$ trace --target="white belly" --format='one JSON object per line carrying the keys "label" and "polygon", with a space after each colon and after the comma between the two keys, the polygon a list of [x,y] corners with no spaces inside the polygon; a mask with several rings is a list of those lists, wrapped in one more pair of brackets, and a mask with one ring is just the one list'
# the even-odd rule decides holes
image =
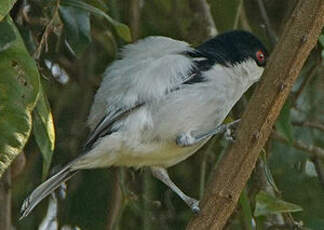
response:
{"label": "white belly", "polygon": [[124,166],[138,168],[146,166],[153,166],[166,168],[174,165],[184,160],[192,155],[208,141],[208,139],[196,145],[188,147],[181,147],[176,144],[176,141],[157,141],[146,143],[134,141],[132,138],[123,139],[122,135],[116,133],[107,138],[103,138],[98,145],[94,147],[91,151],[84,155],[74,162],[73,167],[75,169],[81,169],[116,166]]}
{"label": "white belly", "polygon": [[119,153],[116,161],[113,165],[120,166],[126,166],[138,168],[145,166],[150,166],[163,167],[165,168],[170,167],[184,160],[189,157],[193,154],[207,142],[207,140],[203,142],[193,146],[187,147],[179,147],[175,142],[171,143],[165,143],[143,144],[139,147],[131,150],[123,149],[123,151]]}

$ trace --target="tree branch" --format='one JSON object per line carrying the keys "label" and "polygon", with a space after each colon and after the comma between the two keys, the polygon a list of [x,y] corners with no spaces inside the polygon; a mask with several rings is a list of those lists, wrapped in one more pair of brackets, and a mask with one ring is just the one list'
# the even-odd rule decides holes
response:
{"label": "tree branch", "polygon": [[[293,141],[292,146],[297,149],[305,152],[311,155],[311,157],[314,157],[324,160],[324,149],[321,148],[316,146],[308,145],[298,140],[297,141]],[[278,133],[277,132],[273,132],[271,137],[275,139],[284,143],[289,144],[289,142],[286,138],[282,136]]]}
{"label": "tree branch", "polygon": [[213,18],[211,13],[209,3],[205,0],[189,0],[189,6],[193,14],[193,22],[191,26],[190,34],[189,39],[190,37],[191,42],[195,42],[199,43],[207,38],[210,38],[215,36],[218,32]]}
{"label": "tree branch", "polygon": [[298,126],[307,127],[317,129],[324,132],[324,124],[317,122],[303,121],[305,122],[292,122],[293,125]]}
{"label": "tree branch", "polygon": [[257,0],[258,5],[261,13],[261,15],[265,24],[265,28],[268,34],[273,45],[277,43],[278,39],[278,37],[273,29],[272,29],[269,18],[264,5],[263,0]]}
{"label": "tree branch", "polygon": [[129,4],[129,24],[131,29],[132,35],[132,37],[134,41],[138,39],[140,34],[140,21],[141,13],[140,4],[140,0],[131,0]]}
{"label": "tree branch", "polygon": [[38,46],[33,55],[33,56],[35,59],[39,59],[40,56],[43,48],[43,47],[45,43],[47,48],[47,40],[52,28],[54,21],[58,14],[59,4],[60,6],[60,0],[57,0],[53,15],[51,19],[46,26],[41,38],[41,39]]}
{"label": "tree branch", "polygon": [[120,187],[120,183],[121,177],[120,178],[121,170],[125,170],[122,168],[115,168],[113,172],[114,176],[113,193],[111,200],[110,198],[110,203],[109,214],[107,218],[107,224],[106,229],[109,230],[118,229],[118,222],[120,218],[122,208],[123,204],[123,195]]}
{"label": "tree branch", "polygon": [[318,58],[317,62],[311,69],[307,74],[304,79],[302,83],[296,92],[294,96],[294,103],[296,107],[296,105],[298,100],[300,96],[303,92],[305,88],[308,84],[315,76],[317,72],[318,68],[321,63],[320,64],[320,59]]}
{"label": "tree branch", "polygon": [[243,4],[243,0],[240,0],[238,4],[237,11],[235,17],[233,28],[233,29],[237,29],[239,24],[239,21],[242,11]]}
{"label": "tree branch", "polygon": [[286,25],[280,40],[273,52],[265,71],[261,82],[251,99],[243,116],[239,127],[237,131],[237,138],[234,144],[230,146],[227,152],[221,160],[207,189],[204,197],[201,202],[201,213],[193,218],[189,223],[187,227],[188,230],[199,229],[222,229],[235,208],[240,195],[255,165],[257,159],[272,130],[272,127],[308,55],[317,42],[318,37],[324,24],[324,0],[310,0],[306,1],[300,0]]}

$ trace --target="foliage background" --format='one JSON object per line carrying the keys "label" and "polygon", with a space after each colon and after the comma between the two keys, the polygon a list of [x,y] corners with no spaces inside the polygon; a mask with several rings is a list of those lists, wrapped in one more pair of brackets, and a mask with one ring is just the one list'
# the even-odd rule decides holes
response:
{"label": "foliage background", "polygon": [[[206,11],[201,9],[201,5],[210,5],[210,13],[218,33],[237,28],[252,31],[264,42],[270,51],[275,44],[285,22],[296,4],[294,0],[281,1],[277,0],[209,0],[166,0],[162,1],[126,0],[43,0],[18,0],[11,10],[14,1],[7,0],[0,3],[0,16],[9,12],[31,56],[36,62],[43,91],[38,91],[38,102],[32,114],[33,130],[24,151],[11,166],[12,198],[12,209],[8,215],[15,229],[38,229],[47,211],[47,201],[43,202],[25,219],[18,222],[20,206],[23,200],[46,176],[50,163],[55,169],[77,156],[87,136],[86,120],[93,96],[100,83],[103,71],[117,56],[119,48],[131,41],[152,35],[161,35],[187,41],[195,46],[209,37],[211,33],[207,28]],[[324,144],[323,133],[324,129],[323,102],[324,97],[323,60],[324,34],[319,39],[319,43],[310,56],[274,128],[274,134],[269,141],[245,190],[242,195],[236,211],[231,218],[226,229],[288,229],[292,226],[308,229],[324,229],[324,185],[323,152]],[[184,229],[189,219],[193,215],[183,202],[164,185],[152,178],[148,170],[118,169],[114,168],[84,171],[69,182],[66,198],[58,201],[59,211],[57,215],[59,225],[78,226],[82,229]],[[169,170],[171,177],[187,194],[196,197],[201,197],[211,172],[228,143],[220,137],[215,137],[205,147],[192,157]],[[251,93],[253,87],[233,110],[230,117],[236,118],[240,116]],[[54,143],[52,116],[55,126],[55,149],[53,155]],[[0,27],[0,37],[4,37],[6,30]],[[0,57],[6,55],[0,48]],[[9,115],[0,119],[10,120]],[[0,146],[5,144],[1,138]]]}

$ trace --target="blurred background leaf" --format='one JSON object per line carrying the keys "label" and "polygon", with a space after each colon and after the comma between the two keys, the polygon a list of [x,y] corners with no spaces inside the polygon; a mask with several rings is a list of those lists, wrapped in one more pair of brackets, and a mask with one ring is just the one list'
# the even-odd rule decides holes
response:
{"label": "blurred background leaf", "polygon": [[254,216],[259,217],[257,216],[272,214],[290,212],[296,212],[303,211],[301,207],[295,204],[284,201],[272,196],[272,195],[266,193],[262,191],[260,191],[256,196],[256,206],[254,212]]}
{"label": "blurred background leaf", "polygon": [[120,37],[121,38],[127,42],[130,42],[131,40],[131,34],[129,29],[128,26],[115,20],[102,10],[91,5],[87,3],[81,1],[75,0],[64,0],[63,3],[63,4],[68,6],[72,6],[76,8],[82,9],[86,11],[90,12],[96,15],[104,17],[108,22],[112,24],[115,29],[117,33]]}
{"label": "blurred background leaf", "polygon": [[46,179],[50,167],[54,149],[55,141],[55,133],[53,120],[50,107],[48,102],[47,97],[44,93],[42,86],[40,84],[40,91],[38,100],[35,108],[32,115],[33,121],[33,134],[41,153],[43,157],[43,167],[42,176],[43,180]]}
{"label": "blurred background leaf", "polygon": [[59,8],[60,14],[64,24],[64,31],[66,35],[66,41],[68,46],[76,56],[80,56],[88,46],[91,41],[90,20],[90,15],[87,11],[72,7],[66,6],[60,6]]}

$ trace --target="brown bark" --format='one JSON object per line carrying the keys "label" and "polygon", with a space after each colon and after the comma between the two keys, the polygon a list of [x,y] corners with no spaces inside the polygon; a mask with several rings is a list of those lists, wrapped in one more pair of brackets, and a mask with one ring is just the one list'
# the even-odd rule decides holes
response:
{"label": "brown bark", "polygon": [[140,4],[139,0],[131,0],[129,3],[129,25],[131,29],[133,41],[137,40],[139,38],[140,32],[140,19],[141,13]]}
{"label": "brown bark", "polygon": [[254,167],[259,154],[268,138],[271,133],[272,127],[307,57],[312,49],[316,44],[319,35],[324,24],[324,0],[300,0],[286,25],[278,44],[275,48],[268,63],[259,86],[252,97],[242,118],[235,143],[229,147],[227,152],[220,162],[201,202],[201,213],[193,217],[186,228],[189,230],[200,229],[222,229],[235,208],[240,195]]}
{"label": "brown bark", "polygon": [[120,218],[121,211],[123,204],[123,195],[120,186],[120,180],[121,180],[120,176],[121,170],[125,170],[122,168],[115,168],[113,172],[115,179],[114,177],[113,192],[112,199],[110,199],[111,204],[110,202],[109,214],[107,218],[107,224],[106,229],[108,230],[112,230],[118,228],[118,221]]}

